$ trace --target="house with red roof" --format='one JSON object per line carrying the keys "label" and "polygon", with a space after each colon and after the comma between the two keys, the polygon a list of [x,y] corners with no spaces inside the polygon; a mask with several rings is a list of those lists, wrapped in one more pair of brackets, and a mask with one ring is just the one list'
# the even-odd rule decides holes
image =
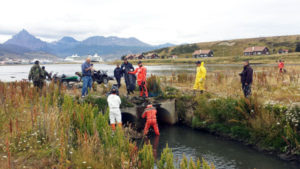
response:
{"label": "house with red roof", "polygon": [[264,46],[252,46],[254,47],[249,47],[244,50],[244,54],[245,56],[258,55],[269,55],[270,53],[268,48]]}
{"label": "house with red roof", "polygon": [[195,50],[193,54],[194,59],[195,58],[206,57],[213,57],[213,51],[209,49],[205,50],[199,49],[201,50]]}

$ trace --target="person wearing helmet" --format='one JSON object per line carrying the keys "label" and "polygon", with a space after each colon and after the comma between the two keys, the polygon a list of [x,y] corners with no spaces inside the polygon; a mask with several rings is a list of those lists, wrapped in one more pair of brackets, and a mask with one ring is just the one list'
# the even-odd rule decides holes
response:
{"label": "person wearing helmet", "polygon": [[200,93],[203,93],[204,89],[205,91],[204,87],[206,75],[206,68],[204,66],[204,62],[198,61],[196,62],[197,66],[197,72],[195,80],[194,88],[192,88],[196,91],[200,91]]}
{"label": "person wearing helmet", "polygon": [[146,122],[144,130],[144,135],[147,135],[150,127],[152,126],[154,129],[155,134],[159,136],[160,135],[158,126],[156,117],[157,111],[155,107],[154,107],[150,104],[149,104],[144,111],[142,115],[142,118],[146,118]]}
{"label": "person wearing helmet", "polygon": [[122,127],[121,110],[120,111],[121,100],[119,96],[117,94],[117,89],[113,88],[112,87],[111,93],[108,97],[107,100],[109,108],[109,114],[110,122],[112,130],[114,130],[116,129],[116,125],[117,123],[119,127]]}
{"label": "person wearing helmet", "polygon": [[134,70],[133,72],[129,72],[129,74],[137,74],[135,73],[139,74],[137,76],[137,82],[139,86],[140,92],[140,97],[146,97],[146,98],[148,97],[148,93],[146,85],[146,79],[147,69],[143,66],[141,61],[139,61],[138,64],[139,67]]}

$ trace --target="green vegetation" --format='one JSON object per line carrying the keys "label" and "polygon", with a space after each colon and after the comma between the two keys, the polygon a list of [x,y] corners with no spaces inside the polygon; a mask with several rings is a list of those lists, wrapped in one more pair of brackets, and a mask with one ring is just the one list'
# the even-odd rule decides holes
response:
{"label": "green vegetation", "polygon": [[[4,83],[0,82],[0,156],[0,166],[4,168],[101,168],[105,169],[110,168],[122,168],[126,169],[137,168],[153,168],[155,160],[153,154],[151,145],[145,145],[140,149],[130,139],[125,136],[123,130],[119,127],[114,133],[110,128],[108,120],[108,113],[105,100],[100,98],[83,102],[66,94],[65,89],[59,89],[53,82],[40,93],[27,82]],[[170,156],[173,156],[172,152],[166,147],[159,163],[164,166],[164,159],[166,159],[166,165],[171,166]],[[203,160],[201,165],[196,165],[200,168],[209,168],[211,167]],[[187,168],[195,169],[194,165]],[[211,168],[214,168],[213,164]]]}
{"label": "green vegetation", "polygon": [[202,49],[210,49],[214,51],[214,56],[221,57],[228,57],[239,56],[243,55],[244,48],[255,46],[265,46],[269,48],[271,54],[277,53],[281,49],[287,49],[291,52],[294,52],[296,50],[296,46],[300,41],[300,35],[292,35],[290,36],[281,36],[269,37],[265,37],[246,39],[228,40],[224,41],[206,42],[191,44],[186,45],[182,45],[151,51],[152,52],[156,52],[160,56],[164,56],[177,55],[182,58],[188,57],[192,57],[193,50]]}
{"label": "green vegetation", "polygon": [[[198,59],[192,58],[185,58],[185,56],[182,57],[177,59],[144,59],[143,62],[144,65],[156,65],[177,64],[192,64],[194,65],[197,60],[201,60],[205,62],[207,64],[239,64],[245,61],[245,60],[249,60],[251,63],[255,63],[259,64],[266,63],[276,64],[276,61],[280,60],[280,59],[285,61],[285,63],[294,64],[299,64],[300,62],[300,53],[296,52],[297,53],[281,54],[264,55],[254,56],[245,56],[237,55],[221,57],[215,56],[217,57],[197,58]],[[138,60],[130,60],[131,63],[136,64],[137,64]],[[120,61],[116,61],[111,63],[110,64],[120,63]]]}
{"label": "green vegetation", "polygon": [[[192,119],[185,122],[195,128],[207,130],[221,135],[225,135],[235,139],[243,141],[246,143],[256,145],[267,150],[271,150],[292,155],[300,155],[300,134],[299,136],[300,128],[300,107],[288,107],[275,104],[275,105],[267,104],[269,105],[263,105],[254,98],[248,99],[221,98],[213,99],[206,95],[195,96],[195,97],[183,95],[178,97],[177,100],[178,113],[181,114],[181,117],[185,117],[191,112],[193,112]],[[193,103],[186,104],[187,99]]]}

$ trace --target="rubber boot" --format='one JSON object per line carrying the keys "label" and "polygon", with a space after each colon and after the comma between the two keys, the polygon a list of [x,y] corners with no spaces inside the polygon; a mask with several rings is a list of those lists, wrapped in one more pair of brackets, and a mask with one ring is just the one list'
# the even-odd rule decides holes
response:
{"label": "rubber boot", "polygon": [[115,124],[111,124],[111,127],[114,132],[116,129]]}
{"label": "rubber boot", "polygon": [[122,123],[118,123],[118,128],[119,126],[122,130]]}

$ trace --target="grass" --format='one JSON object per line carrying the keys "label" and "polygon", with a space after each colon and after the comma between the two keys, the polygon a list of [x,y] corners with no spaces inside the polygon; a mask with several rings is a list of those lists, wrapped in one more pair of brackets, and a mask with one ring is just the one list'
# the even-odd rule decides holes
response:
{"label": "grass", "polygon": [[[177,59],[146,59],[142,60],[144,65],[156,65],[177,64],[195,64],[196,61],[201,60],[205,62],[207,64],[240,64],[244,62],[246,60],[250,60],[251,63],[260,64],[276,64],[279,59],[280,61],[280,59],[285,61],[285,63],[292,64],[299,64],[300,62],[300,52],[295,52],[297,53],[281,54],[264,55],[256,56],[243,56],[239,55],[233,56],[227,56],[223,57],[219,56],[206,58],[189,58],[181,57]],[[107,64],[112,64],[121,63],[121,61],[117,60],[119,61],[110,62]],[[136,63],[140,60],[131,60],[129,61],[133,64],[138,64]]]}
{"label": "grass", "polygon": [[185,73],[174,75],[160,77],[160,82],[163,93],[161,97],[168,98],[171,94],[176,100],[176,110],[179,115],[179,119],[183,119],[183,122],[195,128],[199,128],[244,142],[248,144],[252,144],[266,150],[271,150],[280,153],[285,153],[289,155],[296,155],[299,159],[300,151],[300,103],[299,77],[300,71],[299,66],[286,66],[287,72],[283,74],[280,74],[277,67],[260,68],[255,69],[252,87],[253,94],[250,100],[244,98],[241,89],[240,79],[239,75],[240,71],[234,70],[208,72],[206,79],[206,91],[203,95],[197,94],[193,94],[193,86],[195,75]]}
{"label": "grass", "polygon": [[[46,87],[40,93],[27,82],[20,82],[4,83],[0,82],[0,156],[0,164],[1,168],[100,168],[153,168],[155,161],[152,151],[152,145],[145,145],[139,150],[135,143],[125,136],[123,130],[119,127],[114,133],[110,128],[108,120],[108,113],[103,100],[81,102],[77,97],[70,96],[68,93],[75,95],[81,95],[79,91],[75,89],[68,91],[64,88],[59,87],[53,83]],[[173,156],[167,147],[162,155],[162,159],[168,159],[166,163],[160,161],[161,164],[175,168],[172,164],[169,157]],[[190,161],[191,166],[187,167],[191,169],[197,164],[199,168],[213,168],[215,167],[202,160],[200,164]]]}
{"label": "grass", "polygon": [[300,40],[300,35],[293,35],[289,36],[284,36],[266,37],[243,39],[230,40],[210,42],[205,42],[175,46],[167,48],[159,49],[150,52],[155,52],[159,54],[159,56],[164,56],[177,55],[183,58],[188,57],[192,57],[193,50],[202,49],[210,49],[214,51],[214,55],[218,57],[228,57],[239,56],[243,55],[244,48],[255,46],[265,46],[269,48],[271,54],[277,53],[279,49],[287,49],[294,52],[297,44]]}
{"label": "grass", "polygon": [[[300,92],[299,88],[300,80],[300,66],[286,66],[287,73],[280,74],[277,66],[274,67],[255,67],[254,70],[252,89],[253,96],[259,98],[260,102],[265,103],[275,103],[287,105],[296,104],[300,101]],[[208,71],[207,74],[205,85],[207,92],[215,97],[228,97],[239,98],[242,94],[239,73],[243,70],[238,70],[222,70],[211,71],[213,72]],[[175,74],[168,76],[163,76],[159,77],[161,85],[163,89],[171,86],[176,88],[187,93],[194,93],[192,91],[195,78],[194,74],[183,73],[179,74]]]}
{"label": "grass", "polygon": [[[190,96],[189,103],[188,105],[186,101],[187,96],[183,95],[177,97],[177,110],[180,116],[184,118],[186,123],[194,128],[202,129],[238,140],[242,141],[248,144],[256,145],[262,149],[275,151],[279,153],[285,153],[289,155],[296,155],[299,159],[300,151],[300,130],[299,126],[300,124],[299,107],[297,106],[288,108],[284,106],[274,105],[262,105],[255,97],[250,99],[250,100],[242,98],[236,99],[228,97],[229,98],[221,98],[211,99],[208,95],[194,96]],[[192,115],[191,119],[185,118]]]}

